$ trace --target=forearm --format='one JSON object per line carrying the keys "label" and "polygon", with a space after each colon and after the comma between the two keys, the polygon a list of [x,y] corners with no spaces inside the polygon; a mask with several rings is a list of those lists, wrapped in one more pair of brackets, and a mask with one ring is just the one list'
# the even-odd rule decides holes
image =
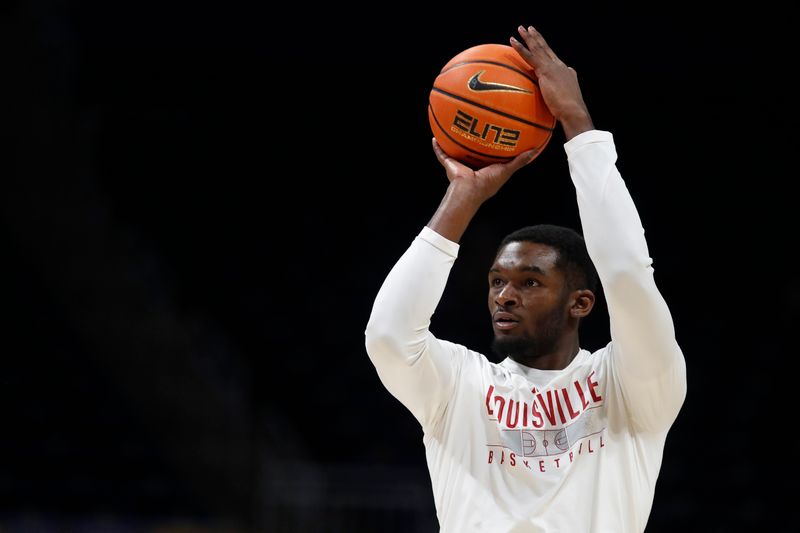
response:
{"label": "forearm", "polygon": [[574,111],[559,118],[559,121],[565,134],[565,138],[567,142],[580,134],[594,129],[593,121],[581,100],[581,104]]}
{"label": "forearm", "polygon": [[582,227],[588,250],[601,278],[606,280],[620,273],[642,272],[649,267],[649,254],[639,214],[616,166],[617,156],[612,135],[608,132],[595,130],[564,145],[568,155],[570,175],[575,186]]}
{"label": "forearm", "polygon": [[631,408],[645,425],[669,419],[685,393],[685,369],[682,354],[675,338],[673,321],[666,302],[655,284],[652,264],[639,215],[625,184],[616,167],[616,153],[611,135],[607,132],[594,131],[567,145],[571,175],[576,188],[582,227],[588,250],[602,283],[608,307],[615,364],[629,397]]}
{"label": "forearm", "polygon": [[451,182],[437,210],[427,225],[431,229],[440,235],[453,242],[459,242],[472,219],[482,204],[484,200],[476,195],[470,188],[462,186],[457,182]]}
{"label": "forearm", "polygon": [[[671,317],[654,282],[652,264],[639,215],[631,197],[616,167],[616,153],[611,135],[607,132],[594,131],[581,138],[581,142],[568,145],[570,172],[576,189],[583,232],[589,252],[605,290],[614,335],[630,343],[641,341],[652,348],[669,342],[673,337],[673,327]],[[647,359],[640,359],[643,365],[649,363]]]}

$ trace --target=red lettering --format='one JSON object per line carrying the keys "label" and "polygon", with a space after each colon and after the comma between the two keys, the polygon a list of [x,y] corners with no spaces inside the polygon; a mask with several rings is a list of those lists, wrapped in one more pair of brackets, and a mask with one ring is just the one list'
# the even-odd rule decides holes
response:
{"label": "red lettering", "polygon": [[604,443],[602,433],[600,436],[600,446],[601,448],[605,446]]}
{"label": "red lettering", "polygon": [[558,411],[561,422],[564,424],[566,423],[566,419],[563,412],[561,403],[557,391],[555,391],[554,394],[556,402],[556,406]]}
{"label": "red lettering", "polygon": [[592,397],[595,402],[599,402],[602,401],[602,397],[594,391],[599,385],[599,383],[591,378],[595,374],[594,370],[587,379],[587,382],[589,386],[589,390]]}
{"label": "red lettering", "polygon": [[491,396],[494,389],[493,385],[490,385],[487,392],[486,399],[486,405],[487,411],[489,416],[492,416],[494,413],[490,403]]}
{"label": "red lettering", "polygon": [[579,453],[579,456],[582,450],[582,441],[579,445],[578,455]]}
{"label": "red lettering", "polygon": [[593,450],[591,446],[591,438],[587,443],[587,445],[589,453],[593,453]]}
{"label": "red lettering", "polygon": [[574,411],[571,404],[569,397],[567,388],[563,388],[562,392],[569,416],[570,415],[571,420],[575,418],[581,413],[578,411]]}
{"label": "red lettering", "polygon": [[515,466],[516,464],[515,460],[516,458],[515,453],[511,452],[513,453],[510,453],[510,462],[511,466]]}
{"label": "red lettering", "polygon": [[529,466],[528,460],[523,460],[524,465],[529,469],[531,469],[530,464]]}
{"label": "red lettering", "polygon": [[488,464],[491,464],[493,460],[493,450],[489,450],[488,460]]}
{"label": "red lettering", "polygon": [[500,464],[503,464],[505,460],[504,450],[502,450],[501,453],[501,459]]}
{"label": "red lettering", "polygon": [[537,428],[541,428],[544,424],[542,415],[537,408],[537,404],[535,398],[531,405],[532,414],[534,419],[532,422],[533,427]]}
{"label": "red lettering", "polygon": [[502,423],[503,411],[505,404],[505,399],[501,396],[495,396],[494,399],[495,403],[499,403],[500,405],[498,411],[498,419],[497,417],[498,422]]}
{"label": "red lettering", "polygon": [[522,426],[527,428],[528,424],[528,407],[526,403],[524,402],[520,402],[522,406],[523,418],[523,422]]}
{"label": "red lettering", "polygon": [[[584,393],[580,385],[579,381],[575,380],[574,383],[576,389],[578,393],[580,400],[581,400],[582,410],[585,410],[587,406],[588,408],[589,403],[585,398]],[[487,400],[488,402],[488,397]]]}
{"label": "red lettering", "polygon": [[[536,395],[542,408],[544,413],[551,425],[555,425],[556,420],[555,417],[555,411],[553,407],[552,402],[551,390],[547,390],[546,392],[548,400],[547,405],[543,399],[541,392]],[[548,404],[549,406],[549,411],[548,408]]]}
{"label": "red lettering", "polygon": [[544,460],[540,460],[539,463],[539,468],[541,472],[545,472],[544,464]]}
{"label": "red lettering", "polygon": [[556,457],[554,460],[555,463],[557,468],[560,468],[559,461],[560,463],[560,458]]}
{"label": "red lettering", "polygon": [[[519,420],[519,416],[520,402],[516,402],[513,400],[509,400],[509,402],[506,419],[506,423],[507,427],[511,428],[515,428]],[[513,422],[511,421],[512,413],[513,409],[516,403],[516,411]]]}
{"label": "red lettering", "polygon": [[571,450],[569,453],[569,457],[570,463],[573,462],[573,453]]}

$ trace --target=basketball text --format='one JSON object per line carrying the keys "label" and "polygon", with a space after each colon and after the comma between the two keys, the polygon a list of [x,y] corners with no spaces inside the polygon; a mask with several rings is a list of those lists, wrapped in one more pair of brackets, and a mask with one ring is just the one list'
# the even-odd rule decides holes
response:
{"label": "basketball text", "polygon": [[480,120],[466,113],[461,110],[457,110],[451,129],[454,132],[484,146],[507,151],[512,151],[516,146],[519,140],[520,135],[520,131],[506,128],[486,122],[482,124]]}
{"label": "basketball text", "polygon": [[496,418],[499,424],[507,428],[560,428],[577,419],[587,410],[600,405],[603,399],[600,393],[600,385],[592,371],[584,381],[575,380],[570,386],[557,389],[533,390],[529,399],[506,397],[496,392],[494,385],[489,385],[485,398],[486,415]]}

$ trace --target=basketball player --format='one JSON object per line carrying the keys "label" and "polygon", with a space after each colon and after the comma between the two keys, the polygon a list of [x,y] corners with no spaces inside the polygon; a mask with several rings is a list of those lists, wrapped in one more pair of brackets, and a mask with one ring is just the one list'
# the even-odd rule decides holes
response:
{"label": "basketball player", "polygon": [[[675,337],[670,312],[656,285],[640,218],[616,166],[615,144],[611,133],[595,129],[582,96],[575,71],[561,61],[534,28],[519,28],[520,41],[511,38],[511,45],[536,71],[544,100],[563,128],[569,171],[576,190],[584,237],[570,229],[547,225],[526,227],[505,237],[488,272],[488,305],[494,333],[493,349],[501,362],[495,363],[464,346],[436,338],[428,328],[459,249],[458,242],[477,210],[532,158],[530,153],[474,171],[447,156],[434,142],[434,153],[445,169],[450,183],[438,208],[390,272],[376,298],[366,330],[366,348],[383,384],[420,422],[439,522],[442,532],[571,532],[643,532],[650,513],[666,438],[686,395],[685,361]],[[598,275],[606,295],[612,341],[592,354],[579,346],[579,324],[595,305],[595,284]]]}

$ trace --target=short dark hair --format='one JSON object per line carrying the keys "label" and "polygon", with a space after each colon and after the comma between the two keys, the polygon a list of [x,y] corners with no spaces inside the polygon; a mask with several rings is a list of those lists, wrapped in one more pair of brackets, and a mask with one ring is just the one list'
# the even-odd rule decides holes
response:
{"label": "short dark hair", "polygon": [[596,293],[598,286],[598,276],[596,270],[587,250],[584,238],[572,228],[547,224],[540,224],[521,228],[505,236],[498,247],[497,254],[508,244],[514,242],[532,242],[552,247],[557,252],[558,256],[556,267],[565,271],[568,287],[572,289],[588,289]]}

